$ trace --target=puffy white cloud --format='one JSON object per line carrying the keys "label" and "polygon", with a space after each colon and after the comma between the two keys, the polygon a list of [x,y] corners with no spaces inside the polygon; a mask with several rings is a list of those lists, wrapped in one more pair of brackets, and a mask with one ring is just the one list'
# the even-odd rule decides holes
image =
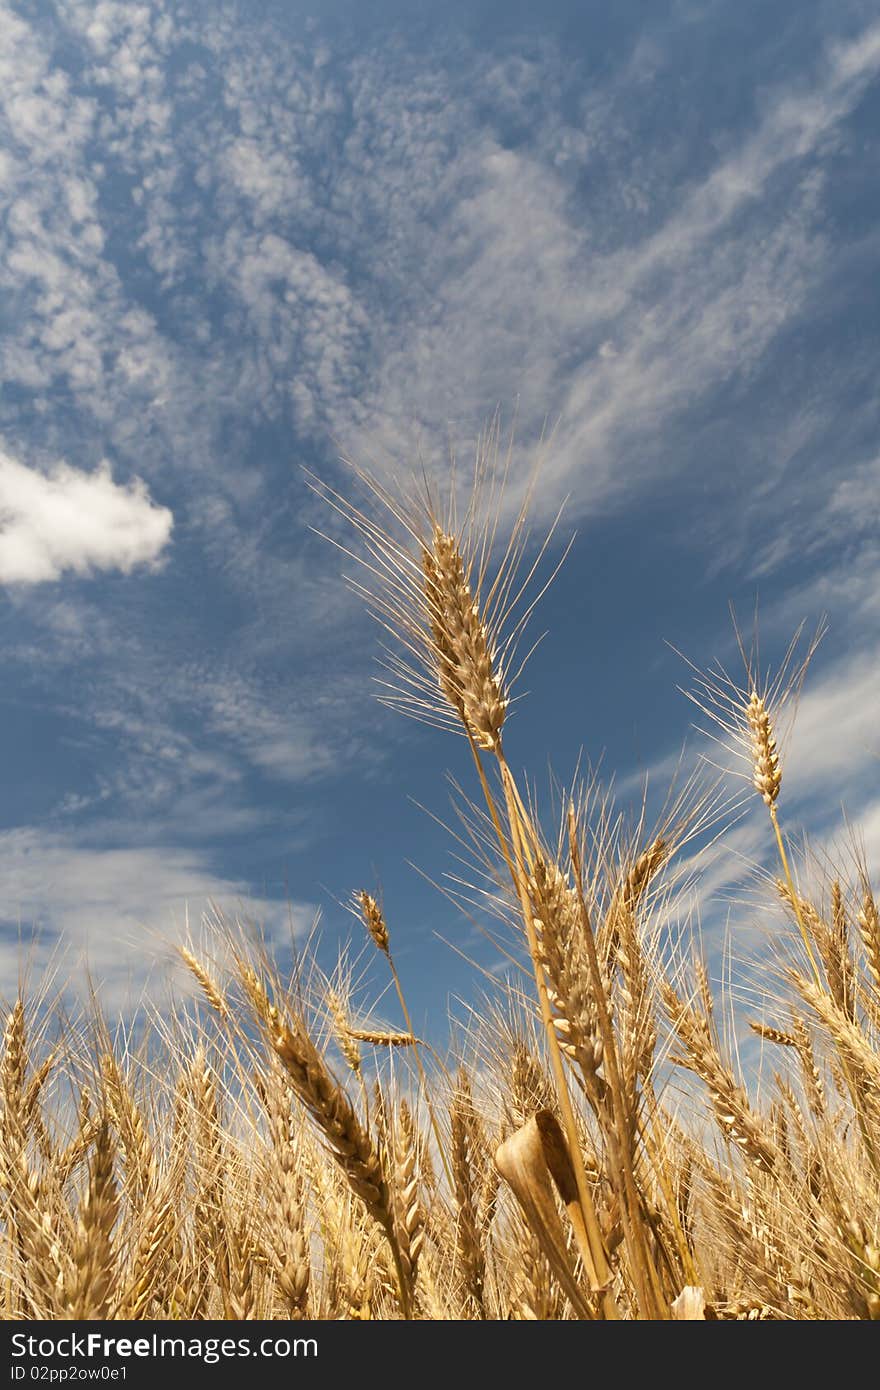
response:
{"label": "puffy white cloud", "polygon": [[169,540],[173,523],[172,511],[153,502],[145,484],[135,477],[127,486],[114,483],[108,462],[104,461],[90,474],[60,462],[50,474],[41,473],[0,452],[0,582],[7,584],[32,584],[58,579],[66,570],[82,575],[95,571],[119,569],[127,574],[138,566],[155,562]]}

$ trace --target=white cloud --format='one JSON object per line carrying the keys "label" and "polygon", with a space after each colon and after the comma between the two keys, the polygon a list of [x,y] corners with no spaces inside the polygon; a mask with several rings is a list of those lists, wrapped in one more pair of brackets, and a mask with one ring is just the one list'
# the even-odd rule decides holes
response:
{"label": "white cloud", "polygon": [[[336,187],[348,207],[366,208],[383,252],[358,286],[371,318],[362,387],[341,395],[311,381],[310,412],[360,457],[410,457],[417,438],[443,462],[449,422],[461,440],[497,401],[520,396],[519,425],[524,443],[537,436],[547,415],[561,420],[543,475],[548,499],[570,492],[574,512],[628,497],[655,478],[694,466],[692,450],[669,435],[676,422],[725,383],[750,379],[779,335],[811,310],[829,273],[825,188],[828,158],[880,64],[880,27],[874,26],[846,45],[827,48],[809,86],[782,84],[763,93],[758,119],[708,171],[660,209],[648,203],[637,217],[615,226],[603,206],[601,182],[596,200],[576,194],[570,172],[548,157],[548,135],[564,136],[558,110],[548,102],[533,119],[534,139],[505,149],[489,120],[480,123],[460,85],[436,72],[426,94],[397,83],[370,54],[354,70],[354,128],[338,155]],[[610,135],[599,121],[574,164],[583,178]],[[279,149],[270,129],[254,135],[262,172],[270,169]],[[761,482],[782,471],[774,452],[760,460]],[[544,53],[544,89],[561,60]],[[620,182],[639,183],[623,152]],[[628,67],[616,79],[624,96],[633,81]],[[322,220],[333,235],[340,233],[330,207]],[[636,204],[645,192],[634,185],[628,196]]]}
{"label": "white cloud", "polygon": [[56,580],[67,570],[82,575],[101,570],[120,570],[127,574],[138,566],[155,562],[168,542],[174,521],[170,510],[153,502],[144,483],[135,477],[126,487],[113,482],[109,464],[105,460],[91,473],[85,473],[60,462],[49,475],[30,468],[0,452],[0,582],[7,584],[31,584]]}
{"label": "white cloud", "polygon": [[206,727],[245,757],[250,765],[273,779],[298,783],[335,773],[356,755],[361,766],[376,754],[360,720],[351,721],[351,712],[360,699],[362,710],[369,700],[366,675],[334,674],[330,681],[319,668],[311,673],[286,680],[277,691],[262,689],[255,683],[230,671],[202,676],[199,702],[203,705]]}
{"label": "white cloud", "polygon": [[800,702],[785,764],[791,773],[785,777],[793,794],[814,799],[823,794],[830,812],[847,800],[848,788],[861,776],[867,775],[875,785],[880,767],[880,721],[877,716],[880,669],[880,650],[869,648],[838,662],[814,685],[807,676],[807,686]]}
{"label": "white cloud", "polygon": [[831,517],[840,528],[842,534],[852,534],[853,530],[875,530],[880,517],[880,456],[870,459],[848,471],[835,488],[830,499],[828,509]]}
{"label": "white cloud", "polygon": [[140,997],[149,978],[162,979],[173,961],[172,944],[185,940],[214,903],[231,921],[237,918],[259,931],[270,947],[281,948],[291,933],[307,932],[316,915],[312,904],[251,896],[245,884],[212,872],[199,852],[160,848],[92,848],[62,834],[27,826],[0,833],[0,928],[0,993],[9,996],[22,969],[44,967],[60,951],[64,956],[60,967],[75,988],[82,987],[86,967],[100,986],[101,1003],[109,1010],[128,1007]]}
{"label": "white cloud", "polygon": [[[241,26],[222,8],[209,22],[182,7],[173,24],[161,6],[65,0],[64,17],[82,43],[90,94],[78,139],[79,168],[61,168],[54,132],[68,130],[75,89],[54,86],[48,47],[16,21],[26,65],[9,74],[24,107],[48,102],[49,116],[16,125],[17,138],[51,175],[18,198],[17,238],[6,261],[16,281],[42,290],[27,331],[8,349],[6,369],[19,383],[38,387],[64,381],[108,423],[119,451],[149,439],[148,420],[166,437],[187,436],[190,464],[220,471],[210,435],[231,404],[249,418],[293,417],[299,432],[326,443],[331,434],[360,455],[407,457],[418,437],[445,463],[448,423],[463,442],[497,402],[519,395],[523,441],[536,437],[545,416],[562,419],[545,473],[546,497],[571,491],[573,510],[584,510],[689,464],[687,451],[655,445],[667,425],[722,383],[753,370],[775,337],[804,310],[828,268],[822,214],[822,160],[880,64],[880,28],[827,51],[810,84],[762,92],[759,120],[700,179],[657,204],[624,115],[644,72],[661,62],[663,37],[642,36],[630,61],[592,92],[567,122],[551,97],[571,67],[549,38],[535,57],[462,55],[430,72],[405,44],[325,65],[314,47],[279,38],[271,24]],[[146,314],[135,332],[125,324],[123,287],[111,257],[101,252],[96,195],[105,176],[90,156],[96,126],[102,159],[134,181],[124,240],[148,256],[159,290],[187,296],[188,341],[166,339]],[[197,39],[223,97],[201,89],[198,111],[171,73],[168,57],[181,38]],[[602,160],[616,163],[614,213],[609,215],[600,175],[596,199],[583,195],[584,180]],[[529,141],[507,149],[498,130],[529,110]],[[235,306],[220,325],[207,322],[205,305],[217,287]],[[798,160],[815,159],[800,178]]]}
{"label": "white cloud", "polygon": [[300,429],[310,427],[319,411],[323,419],[348,404],[360,366],[360,356],[366,344],[367,317],[339,274],[324,266],[312,253],[301,250],[279,235],[245,236],[237,229],[230,231],[210,259],[245,306],[254,340],[247,371],[238,389],[252,392],[271,411],[274,398],[294,397]]}

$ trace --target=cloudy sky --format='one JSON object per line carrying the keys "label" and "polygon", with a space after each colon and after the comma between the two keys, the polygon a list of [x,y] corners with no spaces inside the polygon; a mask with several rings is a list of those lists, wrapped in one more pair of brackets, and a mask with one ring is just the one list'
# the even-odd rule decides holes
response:
{"label": "cloudy sky", "polygon": [[[445,772],[468,781],[464,745],[382,709],[371,691],[377,640],[342,580],[340,557],[311,531],[328,519],[302,480],[305,467],[338,484],[341,453],[403,469],[419,454],[441,475],[452,443],[463,459],[496,407],[516,428],[516,470],[526,470],[550,426],[537,505],[548,517],[568,497],[559,541],[578,537],[535,625],[548,635],[530,666],[507,753],[545,786],[550,766],[565,780],[581,750],[635,796],[643,773],[662,780],[692,732],[679,647],[699,665],[732,658],[729,600],[748,618],[759,600],[763,650],[771,661],[799,621],[829,616],[786,765],[786,816],[821,839],[839,832],[845,810],[880,850],[877,713],[880,684],[880,442],[876,383],[880,325],[880,22],[863,1],[575,3],[239,0],[239,4],[108,0],[0,0],[0,291],[2,298],[0,457],[0,703],[0,988],[14,989],[21,955],[87,957],[113,999],[167,972],[159,937],[179,935],[211,899],[258,920],[278,943],[322,909],[326,958],[351,925],[338,904],[357,886],[380,887],[416,1015],[436,1031],[449,998],[473,998],[473,972],[456,949],[492,968],[494,955],[426,879],[454,872]],[[710,879],[723,897],[763,841],[759,805]]]}

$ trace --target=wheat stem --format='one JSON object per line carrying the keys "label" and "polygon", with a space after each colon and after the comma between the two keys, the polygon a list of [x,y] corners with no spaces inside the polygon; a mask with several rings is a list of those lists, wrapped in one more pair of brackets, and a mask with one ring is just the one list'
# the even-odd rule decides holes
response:
{"label": "wheat stem", "polygon": [[769,813],[775,836],[779,856],[800,934],[809,960],[817,986],[821,990],[823,986],[821,977],[811,945],[804,920],[799,897],[795,887],[775,804],[770,804]]}

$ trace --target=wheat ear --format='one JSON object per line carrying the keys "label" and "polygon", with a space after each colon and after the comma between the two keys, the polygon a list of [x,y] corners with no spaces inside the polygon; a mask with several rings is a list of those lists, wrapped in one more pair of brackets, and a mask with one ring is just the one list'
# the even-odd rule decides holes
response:
{"label": "wheat ear", "polygon": [[406,1266],[414,1289],[416,1285],[419,1259],[425,1240],[425,1216],[420,1197],[421,1180],[420,1157],[421,1140],[406,1101],[402,1099],[399,1103],[394,1130],[395,1196],[397,1207],[397,1228],[402,1258]]}
{"label": "wheat ear", "polygon": [[467,1301],[478,1318],[485,1318],[484,1293],[486,1267],[478,1209],[478,1194],[475,1169],[477,1158],[474,1151],[473,1101],[467,1075],[460,1073],[450,1112],[452,1165],[457,1213],[456,1234],[457,1261]]}
{"label": "wheat ear", "polygon": [[456,538],[435,523],[430,543],[423,546],[424,593],[432,636],[437,678],[441,690],[479,747],[485,751],[495,751],[499,746],[508,703],[498,665],[497,656],[491,647],[487,628],[481,617],[479,598],[472,593],[469,571]]}
{"label": "wheat ear", "polygon": [[101,1122],[96,1139],[87,1192],[79,1210],[76,1237],[72,1254],[72,1270],[61,1300],[66,1316],[75,1320],[107,1318],[115,1273],[115,1255],[111,1238],[118,1212],[119,1202],[113,1173],[115,1154],[115,1146],[107,1118]]}
{"label": "wheat ear", "polygon": [[286,1071],[295,1092],[324,1136],[333,1157],[345,1175],[350,1187],[385,1233],[398,1273],[402,1308],[406,1317],[410,1311],[410,1286],[402,1265],[389,1186],[381,1159],[343,1089],[331,1074],[300,1019],[286,1020],[270,1000],[264,986],[252,970],[245,966],[241,971],[243,983],[259,1020],[265,1029],[271,1045]]}
{"label": "wheat ear", "polygon": [[304,1224],[304,1207],[298,1167],[298,1152],[292,1138],[291,1094],[277,1059],[272,1066],[266,1088],[266,1096],[271,1142],[271,1151],[268,1169],[269,1194],[268,1242],[280,1300],[288,1317],[303,1318],[307,1313],[311,1268]]}
{"label": "wheat ear", "polygon": [[384,912],[376,899],[365,890],[359,890],[354,896],[355,907],[359,912],[368,933],[379,951],[385,955],[406,1026],[407,1032],[412,1039],[413,1055],[418,1073],[422,1096],[450,1190],[453,1186],[453,1176],[446,1150],[446,1145],[430,1097],[430,1088],[421,1055],[421,1049],[415,1034],[402,985],[390,947],[390,936]]}
{"label": "wheat ear", "polygon": [[708,1089],[719,1126],[727,1137],[762,1171],[772,1171],[779,1157],[776,1147],[750,1106],[746,1095],[722,1060],[713,1039],[708,1019],[679,997],[670,983],[661,981],[661,992],[665,1008],[675,1030],[686,1051],[684,1064],[704,1081]]}

